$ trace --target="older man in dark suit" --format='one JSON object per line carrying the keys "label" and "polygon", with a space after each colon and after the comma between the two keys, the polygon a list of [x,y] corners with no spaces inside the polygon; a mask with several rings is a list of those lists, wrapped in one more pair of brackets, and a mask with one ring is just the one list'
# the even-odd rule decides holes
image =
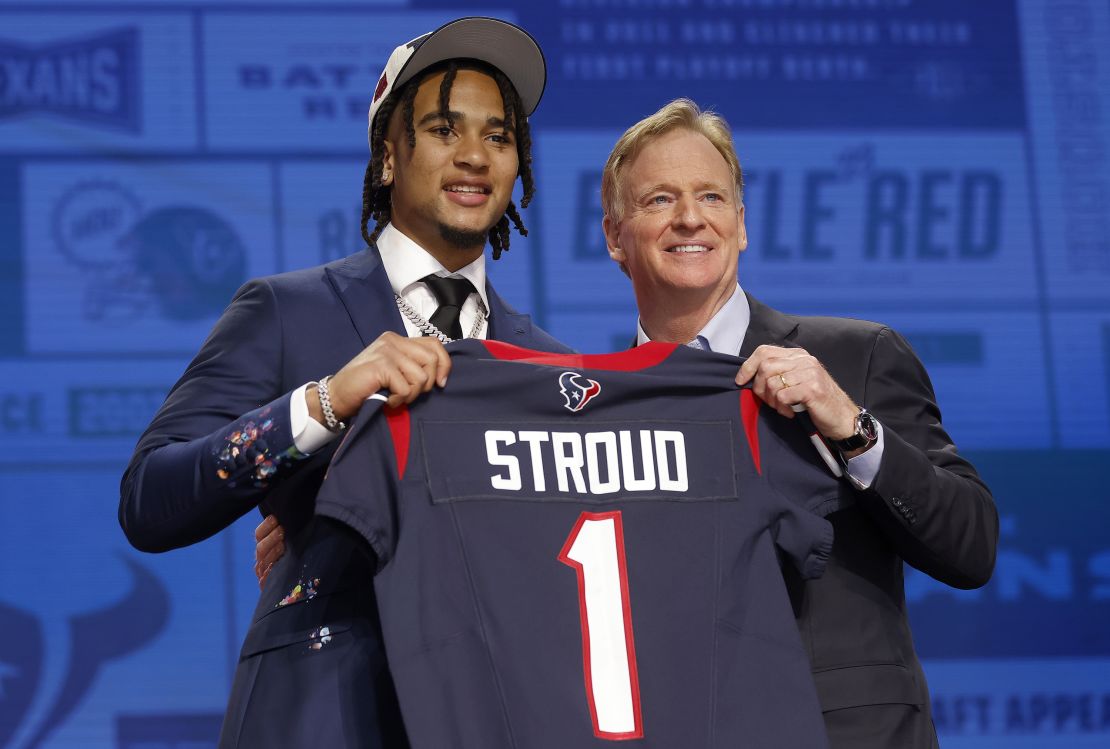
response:
{"label": "older man in dark suit", "polygon": [[904,339],[888,327],[858,320],[789,316],[765,306],[742,290],[737,282],[738,257],[747,245],[742,198],[742,174],[726,122],[680,99],[630,128],[616,144],[603,174],[604,227],[610,255],[631,278],[640,314],[637,339],[679,342],[748,357],[739,374],[769,406],[788,416],[802,406],[841,460],[845,475],[831,520],[836,535],[826,575],[815,581],[789,580],[797,619],[811,662],[832,747],[913,749],[937,746],[924,674],[915,652],[905,608],[903,561],[950,585],[969,589],[985,584],[993,571],[998,531],[997,513],[990,492],[945,432],[927,373]]}

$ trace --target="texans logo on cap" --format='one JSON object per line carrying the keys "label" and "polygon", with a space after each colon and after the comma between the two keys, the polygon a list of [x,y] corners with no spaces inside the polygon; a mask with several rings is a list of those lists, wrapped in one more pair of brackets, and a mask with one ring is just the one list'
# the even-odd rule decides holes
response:
{"label": "texans logo on cap", "polygon": [[383,73],[378,82],[376,88],[372,101],[376,102],[380,99],[387,89],[388,85],[387,73]]}
{"label": "texans logo on cap", "polygon": [[390,90],[391,70],[399,71],[403,69],[412,55],[432,34],[427,33],[395,49],[387,64],[387,68],[382,74],[376,87],[372,102],[377,103],[386,92]]}
{"label": "texans logo on cap", "polygon": [[560,392],[565,399],[564,407],[573,412],[580,411],[601,392],[601,385],[596,381],[584,377],[576,372],[566,371],[561,374],[559,378]]}

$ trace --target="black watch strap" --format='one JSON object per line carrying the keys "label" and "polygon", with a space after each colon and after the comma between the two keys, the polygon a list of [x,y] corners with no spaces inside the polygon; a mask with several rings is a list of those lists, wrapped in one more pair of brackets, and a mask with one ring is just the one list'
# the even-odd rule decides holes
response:
{"label": "black watch strap", "polygon": [[844,439],[838,440],[830,440],[831,444],[842,453],[854,451],[872,444],[877,438],[877,423],[872,415],[865,408],[861,408],[856,418],[856,429],[854,434]]}

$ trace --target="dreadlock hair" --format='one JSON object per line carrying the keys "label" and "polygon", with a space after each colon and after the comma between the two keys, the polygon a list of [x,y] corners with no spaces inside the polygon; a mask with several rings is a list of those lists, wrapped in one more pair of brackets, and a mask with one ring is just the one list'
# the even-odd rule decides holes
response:
{"label": "dreadlock hair", "polygon": [[[498,86],[504,106],[504,121],[515,124],[515,139],[519,165],[518,169],[523,189],[521,208],[526,208],[534,197],[535,187],[532,173],[531,134],[519,95],[508,78],[499,70],[479,60],[458,59],[430,67],[389,95],[378,110],[371,133],[371,158],[364,174],[361,218],[360,222],[362,237],[369,245],[375,241],[391,218],[391,188],[382,184],[385,139],[392,113],[399,105],[410,147],[416,147],[416,137],[413,119],[414,99],[421,83],[436,72],[445,71],[439,93],[440,114],[453,126],[453,120],[449,112],[450,94],[458,69],[473,69],[490,76]],[[510,223],[523,237],[529,234],[515,204],[510,200],[503,215],[489,231],[487,236],[495,261],[510,246]],[[372,232],[367,228],[371,217],[376,222]]]}

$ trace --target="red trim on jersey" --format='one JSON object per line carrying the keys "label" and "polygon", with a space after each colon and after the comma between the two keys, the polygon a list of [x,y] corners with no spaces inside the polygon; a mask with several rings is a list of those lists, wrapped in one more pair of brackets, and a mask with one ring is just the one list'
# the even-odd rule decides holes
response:
{"label": "red trim on jersey", "polygon": [[385,407],[384,411],[391,436],[397,462],[398,478],[403,479],[407,464],[410,442],[411,419],[407,406],[403,405],[397,408]]}
{"label": "red trim on jersey", "polygon": [[612,371],[636,371],[661,364],[681,344],[671,343],[649,342],[626,351],[606,354],[556,354],[536,351],[493,340],[482,340],[483,344],[496,359],[570,368],[582,368]]}
{"label": "red trim on jersey", "polygon": [[750,450],[751,455],[757,472],[761,474],[761,461],[758,426],[759,410],[762,403],[750,389],[742,389],[740,393],[740,408],[743,426]]}
{"label": "red trim on jersey", "polygon": [[[583,658],[583,670],[588,706],[595,736],[607,740],[623,740],[643,738],[643,727],[637,663],[635,653],[622,518],[620,510],[598,513],[582,512],[572,529],[557,558],[561,562],[573,568],[577,579]],[[591,652],[585,593],[584,566],[568,556],[586,520],[603,520],[613,518],[617,550],[618,572],[620,582],[628,668],[635,730],[624,732],[608,732],[600,730],[592,684]]]}

